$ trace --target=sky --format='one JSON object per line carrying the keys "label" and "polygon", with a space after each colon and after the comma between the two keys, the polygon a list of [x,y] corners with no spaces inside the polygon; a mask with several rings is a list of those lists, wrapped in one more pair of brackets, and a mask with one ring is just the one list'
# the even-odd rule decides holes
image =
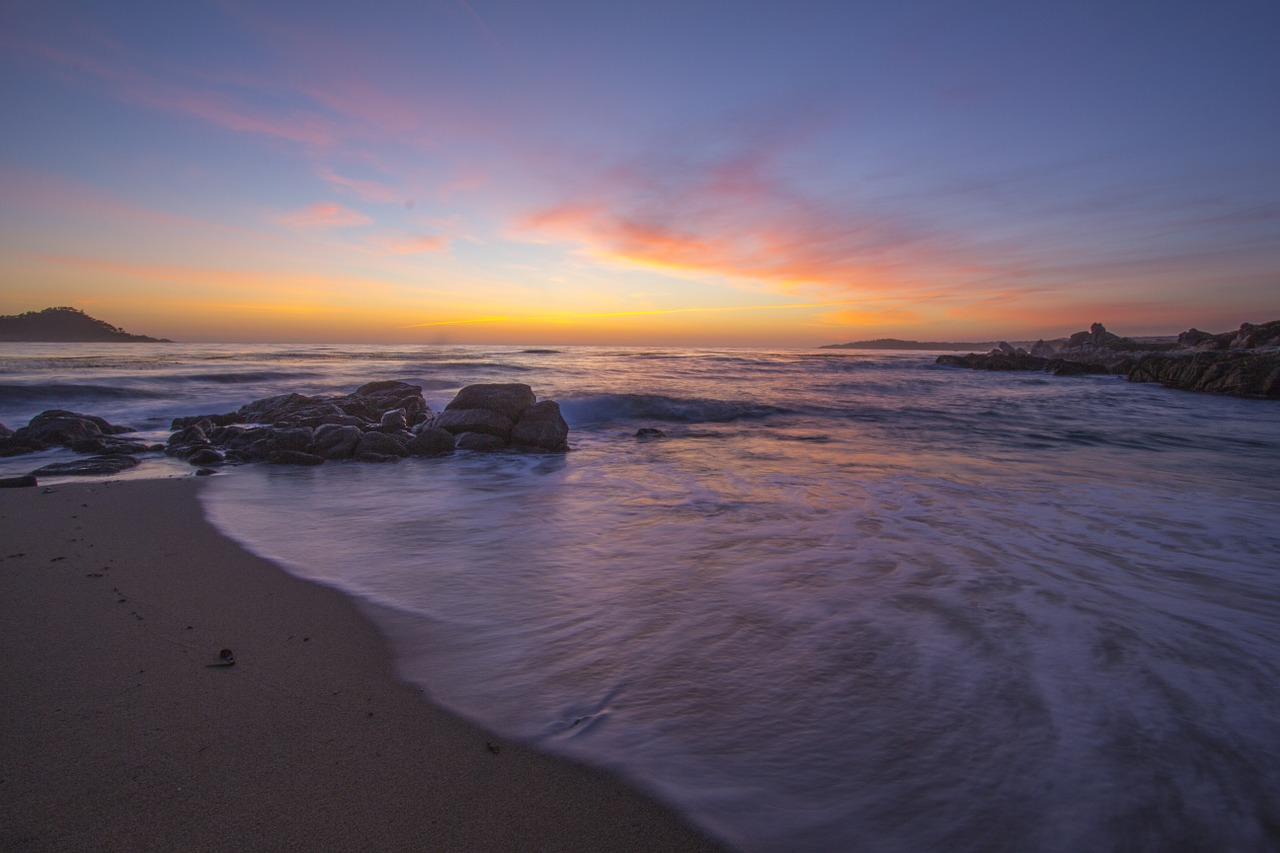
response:
{"label": "sky", "polygon": [[1119,334],[1144,335],[1280,320],[1280,2],[1263,0],[876,2],[421,0],[414,2],[83,2],[2,0],[0,13],[0,315],[70,305],[132,332],[192,341],[800,346],[888,337],[925,341],[1058,338],[1100,321]]}

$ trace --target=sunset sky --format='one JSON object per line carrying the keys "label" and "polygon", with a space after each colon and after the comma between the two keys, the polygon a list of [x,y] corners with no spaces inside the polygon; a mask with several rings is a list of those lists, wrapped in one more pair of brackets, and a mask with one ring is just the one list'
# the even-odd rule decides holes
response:
{"label": "sunset sky", "polygon": [[134,332],[191,341],[807,345],[881,337],[960,340],[1060,337],[1099,321],[1125,335],[1220,330],[1280,317],[1280,2],[1251,2],[859,2],[541,2],[537,0],[434,0],[366,4],[319,2],[5,2],[0,12],[0,315],[68,304]]}

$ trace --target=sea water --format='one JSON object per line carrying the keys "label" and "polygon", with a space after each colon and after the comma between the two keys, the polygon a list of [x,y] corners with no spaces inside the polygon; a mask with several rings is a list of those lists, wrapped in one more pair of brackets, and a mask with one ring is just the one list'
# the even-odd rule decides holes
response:
{"label": "sea water", "polygon": [[[667,801],[709,832],[744,850],[1280,850],[1280,403],[1177,392],[1107,376],[1068,378],[941,368],[928,353],[574,348],[88,345],[0,345],[0,420],[14,428],[44,408],[68,408],[130,423],[161,440],[172,416],[233,410],[251,399],[283,393],[344,393],[373,378],[418,383],[436,411],[470,382],[525,382],[563,407],[573,449],[565,455],[459,454],[390,464],[330,463],[314,468],[235,466],[201,492],[209,519],[230,536],[295,573],[349,591],[391,638],[402,673],[437,701],[502,734],[608,768]],[[139,477],[187,473],[170,459],[141,465]],[[23,457],[1,461],[7,474],[39,467]],[[641,427],[662,429],[664,438],[636,438]]]}

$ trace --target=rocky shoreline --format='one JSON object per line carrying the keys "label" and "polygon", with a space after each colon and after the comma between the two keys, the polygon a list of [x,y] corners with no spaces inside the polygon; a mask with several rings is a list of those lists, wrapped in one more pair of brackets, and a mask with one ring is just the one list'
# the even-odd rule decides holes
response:
{"label": "rocky shoreline", "polygon": [[1130,382],[1157,382],[1169,388],[1257,398],[1280,399],[1280,320],[1261,324],[1243,324],[1238,331],[1214,334],[1192,329],[1179,335],[1176,342],[1155,344],[1136,341],[1110,333],[1098,322],[1089,329],[1072,335],[1061,349],[1039,340],[1029,351],[1003,343],[986,354],[940,355],[935,363],[973,369],[1042,371],[1060,376],[1095,374],[1125,375]]}
{"label": "rocky shoreline", "polygon": [[365,383],[347,396],[309,396],[295,393],[252,401],[231,413],[199,415],[174,419],[167,443],[146,444],[126,437],[134,429],[110,423],[100,417],[53,409],[35,416],[27,426],[11,431],[0,424],[0,458],[62,447],[87,455],[81,459],[42,466],[26,476],[0,480],[0,486],[32,486],[40,476],[100,476],[116,474],[140,464],[140,454],[155,452],[182,459],[206,474],[223,465],[259,462],[290,465],[317,465],[330,460],[393,462],[405,457],[447,455],[455,450],[560,453],[567,451],[568,427],[555,400],[538,400],[531,387],[522,383],[469,385],[463,388],[440,414],[432,411],[423,398],[421,387],[394,380]]}

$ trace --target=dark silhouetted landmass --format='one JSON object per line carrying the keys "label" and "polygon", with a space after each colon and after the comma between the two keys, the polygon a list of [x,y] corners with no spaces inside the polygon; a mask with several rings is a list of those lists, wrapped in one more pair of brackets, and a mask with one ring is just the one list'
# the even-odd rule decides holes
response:
{"label": "dark silhouetted landmass", "polygon": [[171,340],[127,333],[119,328],[89,316],[80,310],[68,307],[55,307],[17,315],[0,316],[0,342],[146,342],[171,343]]}
{"label": "dark silhouetted landmass", "polygon": [[1031,370],[1069,376],[1097,373],[1123,374],[1132,382],[1158,382],[1166,387],[1246,397],[1280,399],[1280,320],[1259,324],[1243,323],[1238,331],[1217,334],[1191,329],[1175,337],[1137,339],[1122,337],[1107,331],[1100,322],[1069,337],[1064,347],[1038,340],[1029,350],[1003,342],[986,354],[940,355],[937,364],[996,371]]}
{"label": "dark silhouetted landmass", "polygon": [[950,342],[912,341],[888,338],[839,344],[824,345],[818,348],[830,349],[910,350],[974,351],[994,348],[999,343],[994,341],[984,342]]}

